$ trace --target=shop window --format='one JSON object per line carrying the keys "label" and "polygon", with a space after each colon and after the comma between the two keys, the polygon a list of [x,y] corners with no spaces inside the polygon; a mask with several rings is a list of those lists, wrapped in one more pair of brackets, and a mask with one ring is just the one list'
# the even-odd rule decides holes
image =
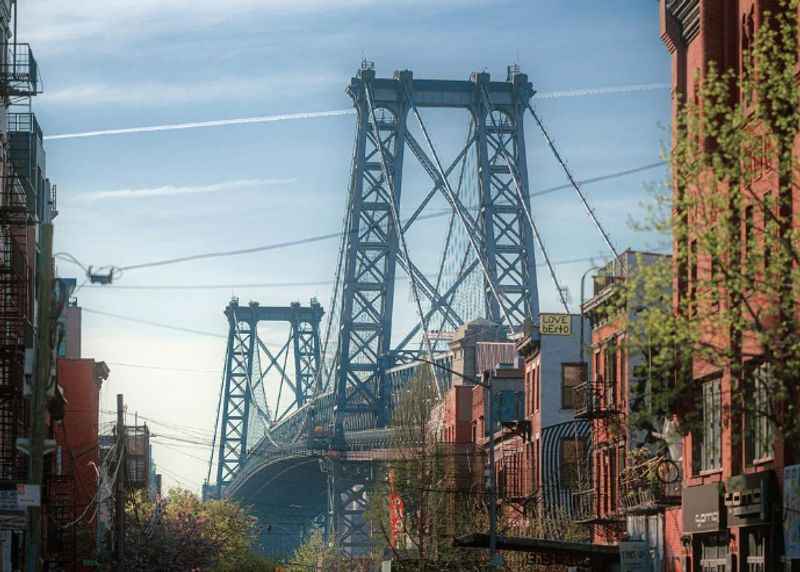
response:
{"label": "shop window", "polygon": [[770,386],[769,368],[768,364],[762,364],[750,371],[751,381],[747,390],[753,398],[747,401],[751,404],[745,408],[746,438],[746,459],[749,465],[772,459],[774,454],[774,424],[771,417]]}
{"label": "shop window", "polygon": [[696,560],[699,566],[695,566],[695,570],[702,572],[728,572],[728,557],[729,553],[728,542],[728,537],[726,533],[715,533],[709,534],[698,535]]}
{"label": "shop window", "polygon": [[768,542],[769,536],[768,529],[758,528],[752,528],[746,530],[745,556],[746,572],[766,572],[767,568]]}
{"label": "shop window", "polygon": [[701,425],[699,434],[692,434],[694,454],[693,463],[697,471],[713,471],[721,468],[721,431],[722,427],[721,412],[720,379],[716,378],[702,383],[701,414]]}

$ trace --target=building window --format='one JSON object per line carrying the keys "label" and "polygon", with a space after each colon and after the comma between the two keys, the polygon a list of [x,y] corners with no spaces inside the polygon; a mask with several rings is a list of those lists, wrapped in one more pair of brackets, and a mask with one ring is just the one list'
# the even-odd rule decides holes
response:
{"label": "building window", "polygon": [[720,379],[718,378],[702,383],[702,431],[700,440],[700,470],[706,472],[721,469],[721,414]]}
{"label": "building window", "polygon": [[770,399],[769,364],[762,364],[750,371],[751,381],[747,388],[752,398],[748,401],[751,405],[745,409],[746,437],[746,459],[749,465],[757,462],[771,460],[774,454],[774,424],[771,417],[772,413]]}
{"label": "building window", "polygon": [[605,374],[606,406],[609,407],[616,403],[617,391],[617,351],[616,342],[612,341],[606,347],[604,356]]}
{"label": "building window", "polygon": [[584,379],[584,366],[580,363],[562,363],[561,374],[561,405],[562,409],[573,409],[577,407],[576,396],[576,387],[582,383]]}
{"label": "building window", "polygon": [[696,314],[697,292],[698,284],[698,245],[696,240],[694,240],[690,243],[689,252],[689,274],[688,297],[688,313],[689,317],[694,317]]}
{"label": "building window", "polygon": [[561,440],[560,447],[560,483],[562,488],[577,490],[582,475],[581,471],[586,469],[585,463],[581,463],[585,456],[586,448],[586,443],[584,439],[580,438],[567,438]]}

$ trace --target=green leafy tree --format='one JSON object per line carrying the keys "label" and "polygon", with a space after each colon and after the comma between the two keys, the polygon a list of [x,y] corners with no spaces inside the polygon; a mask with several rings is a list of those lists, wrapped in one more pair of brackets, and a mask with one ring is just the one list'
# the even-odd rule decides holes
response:
{"label": "green leafy tree", "polygon": [[[800,331],[798,323],[800,292],[800,239],[793,197],[797,194],[796,142],[800,123],[800,90],[795,76],[798,64],[798,0],[779,0],[772,12],[763,12],[759,29],[747,31],[743,71],[719,69],[712,61],[703,72],[694,97],[680,103],[673,128],[672,179],[667,192],[658,197],[644,228],[668,232],[674,245],[673,259],[644,269],[626,285],[629,301],[635,297],[642,307],[628,329],[630,349],[647,357],[647,366],[636,373],[641,382],[639,422],[646,424],[654,418],[679,412],[682,432],[700,429],[697,385],[692,378],[707,372],[729,370],[735,391],[722,397],[724,422],[770,442],[777,433],[792,447],[800,436]],[[678,286],[681,295],[675,304],[670,286]]]}

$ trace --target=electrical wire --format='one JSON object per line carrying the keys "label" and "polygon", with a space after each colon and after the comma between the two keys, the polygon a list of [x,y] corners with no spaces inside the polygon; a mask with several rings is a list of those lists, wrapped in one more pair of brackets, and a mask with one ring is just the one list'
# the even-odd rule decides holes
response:
{"label": "electrical wire", "polygon": [[[342,237],[347,232],[336,232],[266,245],[243,249],[210,252],[125,266],[108,266],[103,268],[112,269],[118,272],[123,271],[163,266],[192,261],[242,255],[275,250],[314,243]],[[569,184],[555,186],[532,193],[531,196],[539,196],[578,186],[587,185],[619,178],[665,166],[666,161],[661,161],[634,168],[610,173],[589,178],[578,181],[571,179]],[[418,217],[418,220],[427,220],[451,215],[452,209],[448,208]],[[88,267],[67,253],[57,253],[59,257],[78,266],[87,271]],[[320,285],[320,283],[298,282],[294,283],[286,283],[286,286],[297,286]],[[478,210],[479,207],[464,207],[468,210]],[[219,285],[214,288],[227,288],[227,285]],[[252,286],[262,287],[257,284]]]}
{"label": "electrical wire", "polygon": [[114,362],[107,361],[106,364],[117,367],[124,367],[142,369],[187,373],[210,373],[219,374],[219,370],[203,369],[175,368],[151,365]]}
{"label": "electrical wire", "polygon": [[86,313],[118,319],[131,322],[180,332],[189,333],[211,337],[220,338],[227,338],[227,336],[222,334],[187,328],[137,318],[96,310],[90,308],[82,307],[82,311]]}
{"label": "electrical wire", "polygon": [[[244,283],[220,284],[209,284],[203,285],[193,284],[181,285],[177,284],[169,285],[110,285],[105,286],[95,285],[86,287],[92,289],[130,291],[143,290],[162,291],[187,290],[202,290],[248,288],[285,288],[303,286],[326,286],[335,284],[335,280],[318,280],[320,281],[297,282]],[[583,257],[557,260],[551,262],[555,266],[597,261],[598,256],[593,257]],[[398,275],[394,280],[399,282],[408,280],[408,276]],[[536,268],[545,268],[545,263],[536,264]]]}

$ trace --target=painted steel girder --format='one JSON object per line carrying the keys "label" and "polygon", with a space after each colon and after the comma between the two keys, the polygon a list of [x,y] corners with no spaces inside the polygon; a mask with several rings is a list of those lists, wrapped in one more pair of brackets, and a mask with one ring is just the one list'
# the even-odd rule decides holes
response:
{"label": "painted steel girder", "polygon": [[[525,208],[530,202],[524,130],[524,114],[533,92],[525,74],[515,73],[509,72],[509,82],[512,91],[510,101],[501,99],[492,94],[488,74],[475,74],[474,78],[479,90],[473,109],[476,131],[481,207],[478,216],[481,222],[483,252],[490,274],[495,280],[495,288],[503,302],[503,311],[512,322],[509,326],[520,326],[528,319],[535,318],[539,311],[533,234],[525,218]],[[504,316],[496,299],[488,294],[490,289],[487,283],[487,317],[501,324]],[[516,184],[520,186],[522,197],[516,192]],[[483,97],[483,93],[489,94],[490,101]],[[512,165],[508,165],[506,158],[511,158]]]}
{"label": "painted steel girder", "polygon": [[[382,106],[377,114],[377,129],[373,129],[367,101],[366,83],[356,82],[348,90],[358,113],[358,127],[351,189],[349,221],[346,244],[342,304],[338,349],[338,369],[335,373],[337,431],[342,432],[345,414],[372,414],[378,426],[386,423],[385,406],[382,391],[379,358],[390,351],[397,254],[399,247],[399,237],[391,216],[392,208],[399,208],[405,137],[406,108],[395,103]],[[362,70],[359,75],[368,82],[375,78],[373,70]],[[383,171],[382,156],[386,157],[391,186]]]}
{"label": "painted steel girder", "polygon": [[[474,219],[461,204],[467,232],[479,238],[481,260],[487,272],[485,297],[488,318],[515,328],[539,313],[532,232],[527,228],[522,201],[529,202],[523,118],[533,90],[525,75],[511,70],[506,82],[491,82],[488,73],[474,74],[470,81],[414,80],[410,71],[397,72],[394,78],[376,78],[374,70],[364,67],[351,82],[348,90],[357,111],[358,125],[344,251],[344,265],[337,361],[338,369],[334,374],[337,432],[343,431],[345,416],[372,416],[377,427],[387,422],[383,368],[390,367],[395,268],[398,263],[420,283],[420,291],[449,323],[461,321],[448,302],[453,296],[441,295],[410,262],[399,256],[399,237],[392,220],[392,207],[398,211],[402,188],[403,152],[406,144],[434,182],[432,193],[446,186],[437,167],[405,127],[412,93],[415,107],[464,108],[471,113],[475,128],[459,158],[475,145],[482,206]],[[370,100],[375,112],[375,126],[370,115]],[[489,106],[483,99],[484,92],[491,98]],[[516,191],[515,184],[521,185],[522,197]],[[513,166],[507,165],[506,157],[512,157]],[[413,215],[418,217],[424,204]]]}
{"label": "painted steel girder", "polygon": [[320,461],[322,470],[327,474],[328,489],[329,521],[327,527],[328,533],[332,535],[334,543],[338,550],[351,556],[360,556],[368,553],[371,545],[366,514],[368,506],[368,495],[369,485],[373,479],[373,467],[371,462],[347,462],[335,459],[325,459]]}
{"label": "painted steel girder", "polygon": [[[299,408],[318,393],[317,388],[321,348],[319,327],[323,314],[322,307],[314,301],[307,308],[296,302],[287,307],[260,306],[256,301],[241,307],[235,298],[224,310],[229,322],[229,334],[224,377],[222,419],[218,455],[217,483],[220,491],[233,480],[247,460],[248,448],[248,424],[253,397],[255,353],[262,349],[281,375],[281,383],[286,382],[294,392],[294,400],[288,407]],[[258,336],[258,326],[259,322],[286,322],[290,324],[290,340],[294,355],[295,379],[291,382],[275,356],[270,353]],[[289,351],[289,341],[279,355]],[[264,371],[256,383],[263,383],[265,375]]]}

